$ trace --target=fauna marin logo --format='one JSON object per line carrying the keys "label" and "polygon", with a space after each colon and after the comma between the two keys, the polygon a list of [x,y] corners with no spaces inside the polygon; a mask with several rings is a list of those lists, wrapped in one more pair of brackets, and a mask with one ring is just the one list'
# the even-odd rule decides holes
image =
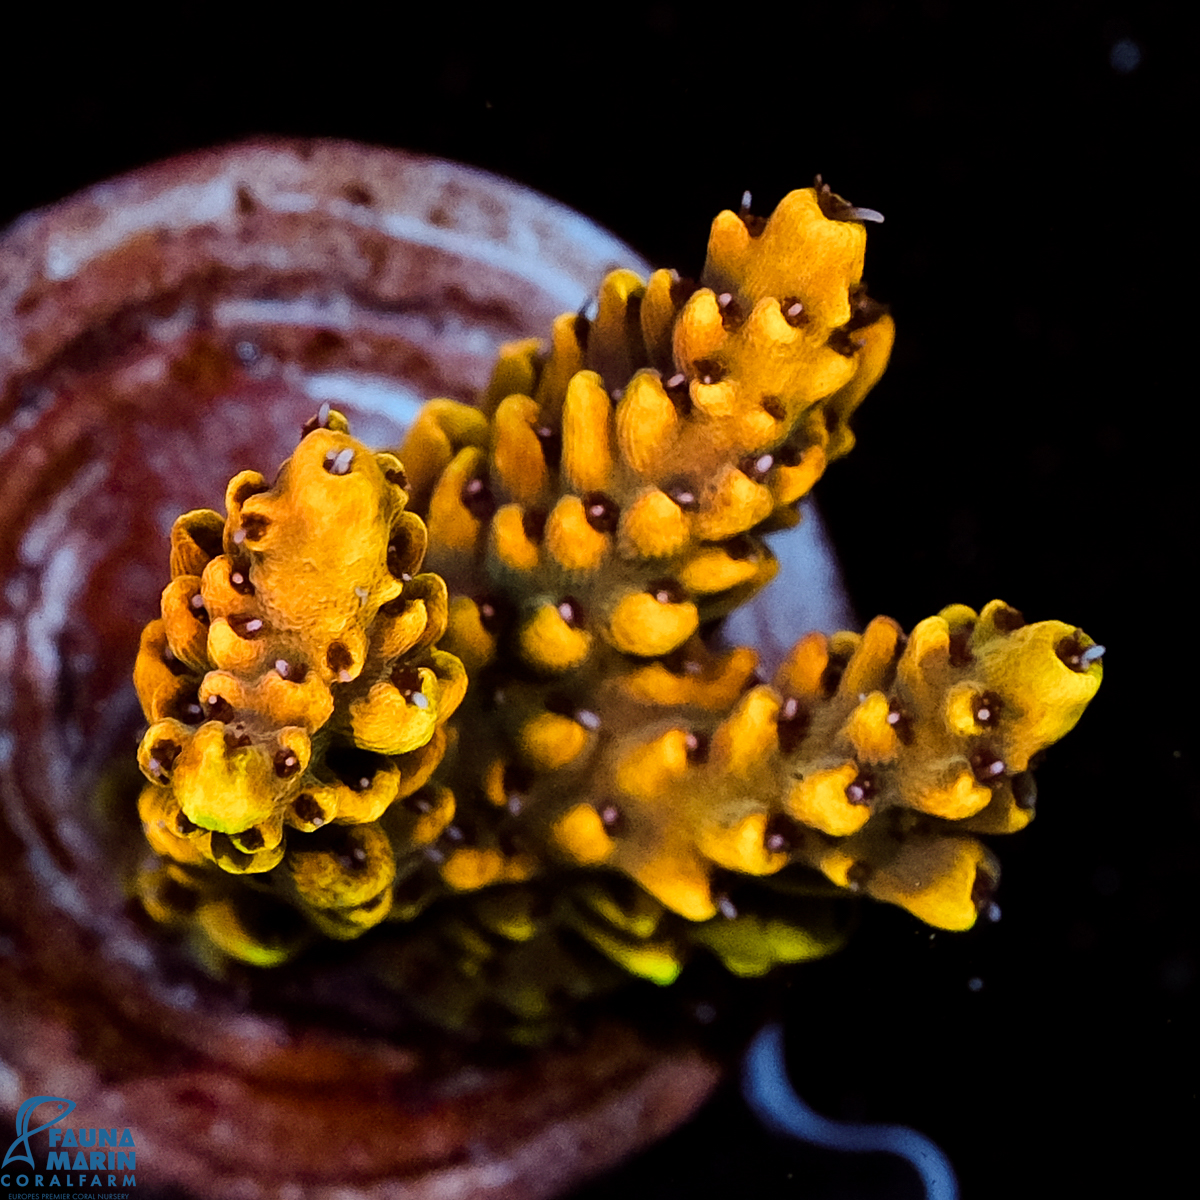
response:
{"label": "fauna marin logo", "polygon": [[[136,1145],[129,1128],[64,1127],[60,1124],[77,1108],[74,1101],[54,1096],[35,1096],[24,1101],[18,1110],[15,1123],[16,1134],[0,1165],[0,1188],[7,1189],[12,1200],[77,1200],[125,1197],[129,1194],[111,1189],[136,1187]],[[44,1158],[39,1160],[39,1150],[44,1145]],[[39,1137],[46,1134],[45,1144]]]}

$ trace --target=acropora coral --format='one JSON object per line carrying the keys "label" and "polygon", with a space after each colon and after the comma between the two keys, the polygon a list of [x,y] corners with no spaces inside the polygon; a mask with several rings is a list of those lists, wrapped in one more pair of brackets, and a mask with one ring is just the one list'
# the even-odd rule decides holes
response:
{"label": "acropora coral", "polygon": [[936,928],[965,930],[991,900],[1000,869],[978,836],[1018,831],[1033,817],[1032,759],[1073,727],[1101,681],[1100,649],[1074,625],[1026,621],[1006,603],[949,607],[905,632],[882,616],[860,633],[804,636],[767,683],[750,648],[715,649],[707,631],[771,580],[776,564],[764,536],[797,521],[797,503],[854,440],[847,422],[887,365],[894,323],[861,284],[867,217],[819,183],[786,196],[768,220],[744,210],[717,216],[698,285],[663,269],[646,280],[616,270],[601,285],[595,317],[560,316],[549,341],[507,346],[477,407],[432,400],[395,453],[367,450],[336,411],[321,411],[274,482],[244,471],[228,484],[225,515],[194,510],[175,522],[162,614],[143,634],[134,680],[150,727],[141,742],[141,819],[154,854],[136,884],[146,911],[235,959],[266,966],[287,960],[316,935],[352,939],[385,921],[411,923],[385,969],[438,1022],[471,1028],[482,1005],[502,1011],[514,1037],[545,1025],[562,1005],[630,973],[668,984],[701,949],[743,976],[828,952],[841,940],[831,901],[857,892],[901,906]]}

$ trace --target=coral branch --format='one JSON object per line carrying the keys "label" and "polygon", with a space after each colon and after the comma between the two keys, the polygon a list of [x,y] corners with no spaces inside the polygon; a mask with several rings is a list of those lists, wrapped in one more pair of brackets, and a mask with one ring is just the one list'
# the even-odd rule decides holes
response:
{"label": "coral branch", "polygon": [[[481,412],[440,400],[427,407],[400,452],[414,480],[414,506],[430,524],[430,565],[462,599],[452,608],[449,644],[475,667],[507,652],[538,673],[575,672],[606,651],[657,658],[681,647],[703,622],[726,613],[770,580],[775,565],[759,534],[768,522],[791,520],[791,507],[813,486],[828,461],[851,448],[847,418],[882,373],[893,341],[893,324],[882,307],[868,300],[861,283],[865,231],[859,222],[827,219],[812,189],[791,193],[756,233],[732,212],[715,221],[701,288],[684,284],[669,271],[657,271],[645,286],[628,271],[614,272],[601,287],[596,318],[560,317],[548,356],[527,341],[502,353]],[[514,602],[516,628],[498,648],[478,607],[497,593]]]}
{"label": "coral branch", "polygon": [[[355,936],[389,914],[396,863],[436,837],[450,818],[451,804],[408,821],[391,819],[386,835],[378,823],[393,805],[425,785],[445,748],[442,727],[466,692],[462,663],[433,646],[446,627],[447,597],[442,579],[418,571],[426,543],[424,524],[407,510],[403,468],[393,455],[368,451],[348,435],[344,419],[332,413],[325,427],[311,429],[271,486],[256,472],[242,472],[229,483],[226,520],[209,510],[184,514],[172,529],[172,581],[163,593],[162,616],[144,631],[134,681],[150,726],[142,740],[138,760],[149,781],[138,808],[151,844],[171,865],[150,870],[142,888],[161,915],[196,909],[200,923],[226,951],[259,953],[241,911],[253,898],[203,867],[210,864],[231,875],[269,875],[271,884],[330,936]],[[353,837],[343,829],[314,833],[329,824],[359,827]]]}

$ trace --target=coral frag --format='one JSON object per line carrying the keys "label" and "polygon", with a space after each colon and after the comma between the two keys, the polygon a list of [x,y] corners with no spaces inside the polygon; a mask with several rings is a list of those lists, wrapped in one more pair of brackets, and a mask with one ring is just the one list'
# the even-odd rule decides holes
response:
{"label": "coral frag", "polygon": [[397,454],[373,453],[351,438],[340,413],[322,411],[272,485],[248,471],[230,481],[224,518],[202,510],[177,521],[161,617],[144,632],[135,679],[148,722],[138,761],[148,779],[139,808],[154,854],[137,884],[147,911],[233,958],[264,965],[284,961],[316,934],[351,939],[384,921],[415,922],[385,970],[435,1021],[471,1028],[484,1000],[516,1038],[550,1026],[560,1008],[630,972],[666,984],[702,948],[743,976],[828,952],[840,939],[830,900],[858,891],[904,907],[937,928],[966,929],[991,899],[999,869],[976,835],[1017,831],[1033,817],[1032,759],[1073,726],[1101,681],[1100,648],[1072,625],[1030,623],[1005,603],[950,607],[905,632],[879,617],[863,632],[803,637],[770,683],[758,678],[752,649],[713,650],[705,631],[771,580],[776,565],[763,535],[795,522],[797,502],[853,440],[847,420],[886,367],[894,324],[861,284],[867,210],[856,209],[819,184],[787,195],[770,218],[726,211],[715,220],[699,284],[659,270],[646,282],[623,270],[604,280],[594,317],[559,317],[548,349],[529,341],[505,349],[478,408],[438,399],[427,404]]}

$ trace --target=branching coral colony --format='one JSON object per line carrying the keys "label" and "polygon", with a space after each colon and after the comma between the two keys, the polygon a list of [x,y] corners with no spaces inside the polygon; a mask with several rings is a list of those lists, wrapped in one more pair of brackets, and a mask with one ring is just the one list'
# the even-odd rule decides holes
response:
{"label": "branching coral colony", "polygon": [[469,1031],[489,1021],[515,1039],[541,1037],[564,1006],[631,973],[668,984],[701,948],[742,976],[828,952],[839,940],[822,895],[859,892],[900,905],[937,928],[967,929],[990,898],[999,870],[976,835],[1018,831],[1033,817],[1032,756],[1072,728],[1101,681],[1100,648],[1070,624],[1033,623],[997,600],[978,613],[956,604],[905,633],[886,617],[855,633],[803,637],[769,685],[756,676],[753,650],[712,651],[698,631],[761,589],[775,570],[762,534],[795,522],[795,504],[854,442],[846,422],[887,364],[894,324],[860,285],[866,233],[858,211],[822,186],[790,193],[768,220],[725,211],[715,221],[699,288],[661,270],[646,283],[622,270],[603,281],[596,318],[559,317],[548,353],[534,341],[506,347],[478,409],[439,399],[427,404],[397,456],[356,443],[337,411],[313,420],[274,483],[244,471],[227,488],[226,516],[195,510],[175,522],[162,616],[144,631],[134,679],[150,727],[141,744],[141,818],[155,855],[137,884],[153,918],[191,931],[219,953],[262,966],[284,962],[317,934],[350,940],[385,921],[412,922],[387,957],[387,972],[432,1019]]}

